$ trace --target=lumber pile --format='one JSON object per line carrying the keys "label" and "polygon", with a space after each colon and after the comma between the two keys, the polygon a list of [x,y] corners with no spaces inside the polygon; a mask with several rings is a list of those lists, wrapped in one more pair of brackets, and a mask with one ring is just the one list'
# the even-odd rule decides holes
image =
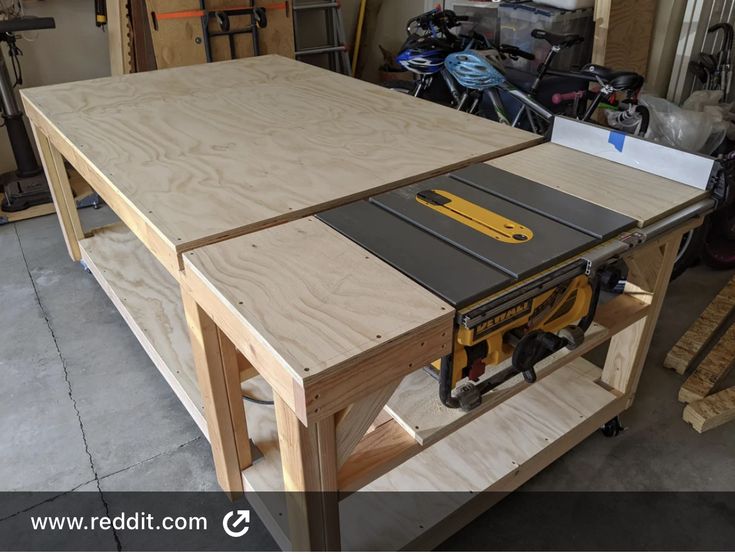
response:
{"label": "lumber pile", "polygon": [[671,350],[664,361],[664,366],[676,370],[679,374],[689,374],[679,391],[678,400],[687,404],[683,413],[683,419],[701,433],[717,427],[735,419],[735,386],[717,392],[718,387],[735,365],[735,277],[733,277]]}

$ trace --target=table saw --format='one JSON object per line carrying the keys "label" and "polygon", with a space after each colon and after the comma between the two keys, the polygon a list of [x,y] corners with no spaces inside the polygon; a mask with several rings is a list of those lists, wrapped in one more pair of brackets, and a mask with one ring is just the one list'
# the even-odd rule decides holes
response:
{"label": "table saw", "polygon": [[[616,285],[621,273],[609,270],[606,264],[622,251],[620,241],[608,241],[637,226],[632,218],[486,164],[479,164],[318,214],[320,219],[451,304],[456,311],[453,352],[435,363],[441,402],[450,407],[470,410],[480,403],[482,395],[520,372],[529,383],[536,380],[534,364],[564,347],[573,348],[581,344],[595,312],[603,281]],[[481,381],[488,365],[496,365],[512,356],[513,366]]]}

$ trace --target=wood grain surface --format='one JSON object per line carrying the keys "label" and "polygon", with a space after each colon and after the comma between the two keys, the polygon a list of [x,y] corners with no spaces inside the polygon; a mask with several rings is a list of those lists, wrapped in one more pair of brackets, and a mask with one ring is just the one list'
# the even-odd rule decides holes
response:
{"label": "wood grain surface", "polygon": [[[305,402],[321,415],[346,407],[356,395],[363,396],[412,371],[411,365],[424,364],[444,350],[450,350],[453,310],[436,297],[318,220],[311,217],[185,253],[185,282],[198,302],[277,391],[290,396],[292,404],[300,399],[293,391],[317,383],[323,384],[326,390]],[[425,329],[429,337],[421,336]]]}
{"label": "wood grain surface", "polygon": [[207,432],[202,398],[199,391],[188,332],[178,284],[123,224],[119,223],[96,230],[93,236],[80,241],[83,259],[165,379],[206,436]]}
{"label": "wood grain surface", "polygon": [[635,169],[555,144],[547,143],[493,160],[489,164],[546,185],[638,220],[639,226],[644,226],[700,199],[708,194],[704,191]]}
{"label": "wood grain surface", "polygon": [[693,372],[682,385],[679,391],[678,398],[680,402],[690,403],[707,397],[726,376],[735,363],[735,325],[733,325],[723,335]]}
{"label": "wood grain surface", "polygon": [[671,349],[665,359],[663,366],[676,370],[679,374],[683,374],[693,359],[711,335],[724,319],[735,304],[735,277],[728,282],[728,283],[717,295],[697,319]]}
{"label": "wood grain surface", "polygon": [[152,14],[197,9],[199,3],[195,0],[145,0],[152,42],[158,69],[177,67],[207,62],[204,45],[202,41],[202,27],[200,18],[187,18],[158,21],[158,28],[154,27]]}
{"label": "wood grain surface", "polygon": [[627,70],[646,75],[655,20],[657,0],[596,0],[595,5],[595,18],[596,24],[592,59],[593,63],[610,67],[618,71]]}
{"label": "wood grain surface", "polygon": [[717,393],[710,395],[703,399],[691,403],[684,409],[683,416],[684,421],[690,423],[698,432],[702,433],[729,422],[735,419],[735,387],[731,387]]}
{"label": "wood grain surface", "polygon": [[262,57],[23,90],[27,111],[67,159],[90,166],[119,195],[125,197],[141,218],[146,220],[179,251],[279,223],[474,162],[511,152],[539,141],[540,137],[279,56]]}

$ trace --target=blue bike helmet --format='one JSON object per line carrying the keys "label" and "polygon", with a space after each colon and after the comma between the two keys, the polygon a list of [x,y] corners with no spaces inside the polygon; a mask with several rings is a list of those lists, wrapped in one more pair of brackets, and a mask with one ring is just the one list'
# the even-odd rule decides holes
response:
{"label": "blue bike helmet", "polygon": [[454,51],[451,45],[445,41],[439,38],[428,36],[419,36],[415,35],[410,37],[404,44],[401,51],[396,57],[396,61],[411,72],[424,75],[438,73],[442,68],[447,55]]}
{"label": "blue bike helmet", "polygon": [[482,90],[502,84],[506,81],[505,77],[481,52],[470,50],[449,54],[445,60],[445,65],[456,80],[463,86],[469,89]]}

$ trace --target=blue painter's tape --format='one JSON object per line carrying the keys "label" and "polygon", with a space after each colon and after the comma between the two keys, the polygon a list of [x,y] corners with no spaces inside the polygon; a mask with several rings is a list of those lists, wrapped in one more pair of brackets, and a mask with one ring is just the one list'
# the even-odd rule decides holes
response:
{"label": "blue painter's tape", "polygon": [[624,146],[626,135],[623,133],[616,131],[611,131],[608,139],[608,143],[613,145],[618,152],[622,152]]}

